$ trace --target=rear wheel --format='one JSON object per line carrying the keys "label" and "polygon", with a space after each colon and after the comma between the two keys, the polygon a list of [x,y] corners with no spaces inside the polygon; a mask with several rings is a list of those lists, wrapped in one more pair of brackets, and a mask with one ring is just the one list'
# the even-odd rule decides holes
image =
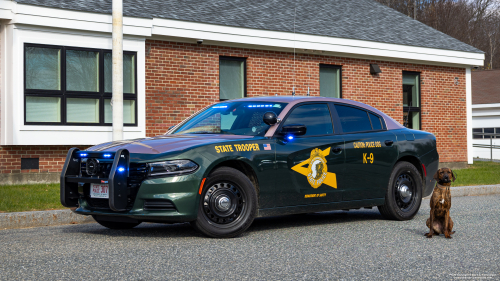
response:
{"label": "rear wheel", "polygon": [[383,217],[387,219],[398,220],[410,220],[416,215],[421,205],[422,193],[422,179],[420,174],[416,168],[411,163],[402,161],[396,164],[393,169],[386,194],[384,205],[378,207],[379,210]]}
{"label": "rear wheel", "polygon": [[250,180],[244,174],[237,170],[229,167],[221,167],[210,174],[205,183],[202,191],[198,213],[197,220],[191,223],[196,229],[208,236],[216,238],[226,238],[238,236],[246,230],[252,223],[256,215],[257,203],[257,195],[254,187]]}
{"label": "rear wheel", "polygon": [[105,227],[112,229],[130,229],[135,227],[141,223],[142,222],[133,223],[123,222],[111,221],[99,219],[99,217],[92,215],[94,216],[92,216],[97,223]]}

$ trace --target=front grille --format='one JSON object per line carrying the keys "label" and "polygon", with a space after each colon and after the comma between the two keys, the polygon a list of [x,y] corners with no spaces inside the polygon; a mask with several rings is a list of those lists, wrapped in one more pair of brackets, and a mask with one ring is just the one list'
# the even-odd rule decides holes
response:
{"label": "front grille", "polygon": [[[111,159],[105,159],[85,158],[87,159],[82,159],[81,164],[81,176],[86,177],[107,178],[109,177],[109,175],[112,165],[113,160]],[[98,161],[99,166],[96,172],[92,174],[88,174],[87,167],[87,163],[90,161]],[[93,172],[96,169],[92,169]]]}
{"label": "front grille", "polygon": [[[134,203],[140,186],[146,177],[147,173],[147,164],[143,163],[130,163],[129,170],[129,177],[127,178],[128,196],[128,202],[126,208],[128,210],[132,209]],[[91,198],[90,195],[90,184],[85,184],[84,191],[84,197],[86,201],[90,208],[97,209],[103,209],[110,210],[109,205],[109,199]],[[82,163],[82,175],[87,176],[87,174],[84,175],[84,163]],[[107,172],[109,176],[109,169]],[[93,176],[97,178],[97,176]]]}
{"label": "front grille", "polygon": [[165,199],[148,199],[144,201],[144,210],[175,210],[175,206],[172,201]]}

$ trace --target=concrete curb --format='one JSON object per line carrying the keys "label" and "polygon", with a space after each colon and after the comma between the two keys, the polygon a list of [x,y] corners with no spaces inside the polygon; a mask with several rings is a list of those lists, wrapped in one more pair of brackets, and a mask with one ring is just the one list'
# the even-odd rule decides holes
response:
{"label": "concrete curb", "polygon": [[[465,186],[451,187],[451,193],[452,197],[474,196],[483,195],[500,194],[500,185],[482,185],[480,186]],[[429,196],[423,198],[425,199],[430,199],[431,195]]]}
{"label": "concrete curb", "polygon": [[[63,225],[70,224],[76,224],[93,223],[95,222],[91,216],[86,216],[74,214],[71,210],[67,209],[63,210],[41,211],[28,212],[0,213],[0,229],[11,229],[35,227]],[[470,186],[452,187],[451,189],[452,197],[473,196],[483,195],[500,194],[500,185],[484,185],[482,186]],[[430,196],[423,198],[428,200]]]}
{"label": "concrete curb", "polygon": [[64,210],[39,211],[27,212],[1,213],[0,216],[0,229],[9,229],[22,228],[46,226],[50,226],[70,224],[79,224],[95,222],[91,216],[85,216],[74,214],[69,208]]}

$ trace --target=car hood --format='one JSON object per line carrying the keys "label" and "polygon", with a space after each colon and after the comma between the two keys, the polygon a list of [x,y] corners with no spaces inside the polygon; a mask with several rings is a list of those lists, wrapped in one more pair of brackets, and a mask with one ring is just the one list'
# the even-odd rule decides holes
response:
{"label": "car hood", "polygon": [[150,138],[135,139],[110,142],[101,144],[88,148],[87,151],[108,151],[113,152],[122,149],[127,149],[130,153],[157,154],[166,152],[181,151],[196,146],[228,141],[245,140],[255,138],[252,136],[232,135],[206,134],[191,134],[189,135],[163,135]]}

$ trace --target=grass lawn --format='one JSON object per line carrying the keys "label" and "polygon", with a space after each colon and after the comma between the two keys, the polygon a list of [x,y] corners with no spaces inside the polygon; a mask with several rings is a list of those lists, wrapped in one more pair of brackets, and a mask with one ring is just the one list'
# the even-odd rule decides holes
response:
{"label": "grass lawn", "polygon": [[470,165],[468,169],[453,170],[457,178],[456,181],[451,186],[462,186],[483,185],[487,185],[500,184],[500,163],[496,162],[474,161],[474,164]]}
{"label": "grass lawn", "polygon": [[46,210],[62,209],[66,208],[60,204],[60,192],[59,183],[55,184],[41,184],[19,185],[4,185],[0,186],[0,212],[16,212],[27,211]]}
{"label": "grass lawn", "polygon": [[[36,184],[24,185],[0,186],[0,212],[15,212],[43,210],[66,209],[60,204],[59,189],[59,183],[54,184]],[[468,169],[453,170],[457,177],[456,181],[451,185],[454,186],[491,185],[496,184],[500,184],[500,163],[494,162],[475,161]]]}

